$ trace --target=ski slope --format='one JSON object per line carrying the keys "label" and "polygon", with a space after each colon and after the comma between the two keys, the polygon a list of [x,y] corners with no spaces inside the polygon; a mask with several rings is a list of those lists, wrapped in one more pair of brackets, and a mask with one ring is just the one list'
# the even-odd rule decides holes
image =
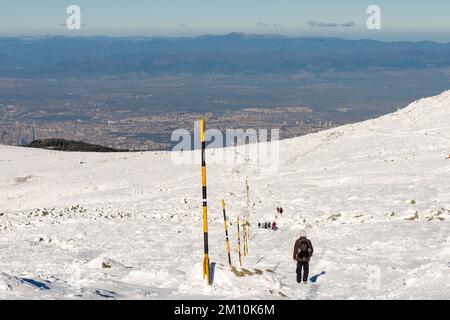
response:
{"label": "ski slope", "polygon": [[[203,242],[200,163],[175,165],[169,152],[100,154],[90,153],[70,153],[5,146],[0,146],[0,299],[358,299],[450,299],[450,159],[446,159],[450,153],[450,90],[438,96],[422,99],[394,113],[375,119],[280,142],[280,164],[278,173],[261,173],[250,165],[207,165],[208,184],[210,256],[215,265],[213,286],[207,286],[202,280]],[[248,257],[243,258],[244,273],[231,271],[227,266],[222,213],[219,200],[225,198],[229,218],[233,265],[238,265],[235,220],[246,208],[245,179],[249,176],[251,206],[251,238]],[[292,259],[293,246],[300,230],[306,229],[315,249],[310,275],[314,281],[306,285],[295,283],[295,263]],[[257,223],[276,220],[279,227],[277,231],[258,229]],[[276,217],[276,206],[283,206],[284,215]],[[207,159],[216,151],[208,150]]]}

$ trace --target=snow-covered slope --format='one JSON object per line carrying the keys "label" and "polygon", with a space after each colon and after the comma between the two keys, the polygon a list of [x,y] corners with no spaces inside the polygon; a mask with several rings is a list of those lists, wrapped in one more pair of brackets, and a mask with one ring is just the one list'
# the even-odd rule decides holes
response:
{"label": "snow-covered slope", "polygon": [[[91,154],[85,153],[66,153],[6,146],[0,146],[0,298],[146,298],[151,299],[180,298],[254,298],[297,299],[372,298],[450,298],[450,159],[446,159],[450,153],[450,90],[438,96],[420,100],[397,112],[372,120],[280,142],[280,166],[277,174],[257,174],[256,167],[240,165],[208,165],[208,178],[211,260],[216,263],[213,287],[205,286],[201,279],[203,235],[201,220],[201,193],[199,164],[174,165],[170,153]],[[251,199],[251,230],[250,255],[242,260],[249,275],[239,277],[227,267],[220,199],[225,197],[229,217],[233,224],[230,228],[233,252],[233,264],[237,266],[235,218],[246,210],[245,179],[248,175]],[[293,245],[299,231],[306,228],[315,248],[315,254],[311,262],[312,284],[298,285],[295,281],[295,264],[292,258]],[[258,222],[277,220],[279,230],[272,231],[257,228]],[[276,206],[284,207],[284,215],[276,217]]]}

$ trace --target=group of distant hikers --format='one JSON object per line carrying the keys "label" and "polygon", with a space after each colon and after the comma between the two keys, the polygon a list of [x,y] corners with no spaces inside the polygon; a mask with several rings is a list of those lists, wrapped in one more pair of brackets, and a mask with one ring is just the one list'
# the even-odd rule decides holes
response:
{"label": "group of distant hikers", "polygon": [[270,229],[274,230],[274,231],[278,229],[276,222],[274,221],[275,222],[270,222],[258,223],[258,228],[266,229]]}
{"label": "group of distant hikers", "polygon": [[[266,229],[270,229],[275,231],[279,229],[278,228],[276,221],[272,221],[274,222],[268,222],[258,223],[258,228]],[[283,212],[283,208],[279,207],[276,208],[277,214],[281,215]]]}

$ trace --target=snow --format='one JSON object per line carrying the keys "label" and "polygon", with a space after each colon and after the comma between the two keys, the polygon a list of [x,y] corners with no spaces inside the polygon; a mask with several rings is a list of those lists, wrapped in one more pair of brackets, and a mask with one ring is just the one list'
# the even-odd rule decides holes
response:
{"label": "snow", "polygon": [[[175,164],[170,152],[104,154],[59,152],[0,145],[0,299],[351,299],[434,299],[450,299],[450,186],[448,182],[450,168],[450,96],[449,90],[438,96],[422,99],[394,113],[375,119],[280,142],[280,165],[277,173],[260,173],[253,165],[207,164],[211,262],[215,263],[213,286],[209,287],[202,279],[203,243],[200,162],[183,165]],[[220,199],[225,198],[228,216],[233,224],[229,227],[233,265],[238,266],[235,219],[245,211],[245,180],[248,175],[252,206],[250,218],[251,227],[250,255],[243,258],[244,273],[239,267],[233,271],[227,265]],[[295,283],[295,263],[292,259],[293,246],[300,230],[306,229],[315,249],[310,275],[315,281],[307,285]],[[258,222],[274,221],[277,206],[283,206],[284,214],[276,218],[279,231],[257,229]],[[217,151],[208,150],[207,161]]]}

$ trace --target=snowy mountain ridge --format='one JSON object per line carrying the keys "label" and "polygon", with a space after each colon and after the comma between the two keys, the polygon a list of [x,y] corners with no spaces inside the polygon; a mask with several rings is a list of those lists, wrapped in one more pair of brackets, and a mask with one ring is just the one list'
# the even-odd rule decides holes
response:
{"label": "snowy mountain ridge", "polygon": [[[450,152],[450,90],[440,95],[419,100],[396,112],[382,117],[280,142],[280,165],[275,174],[258,174],[257,167],[229,164],[207,164],[211,260],[217,263],[213,287],[205,286],[201,278],[203,239],[201,205],[200,164],[175,165],[167,152],[106,154],[70,153],[6,146],[0,147],[0,298],[131,299],[201,298],[343,299],[362,298],[450,298],[450,224],[450,159],[446,159]],[[230,233],[234,266],[238,266],[236,255],[236,218],[246,210],[245,181],[248,176],[250,189],[251,235],[249,256],[243,258],[244,273],[230,271],[227,265],[220,199],[225,198],[230,223]],[[292,260],[293,245],[299,231],[305,229],[314,245],[315,254],[311,262],[311,285],[298,285],[295,281],[295,264]],[[257,228],[259,222],[276,221],[279,229],[275,231]],[[283,206],[284,215],[276,215],[276,206]],[[207,159],[216,151],[208,150]]]}
{"label": "snowy mountain ridge", "polygon": [[[317,133],[317,135],[326,135],[335,132],[352,132],[360,130],[369,131],[374,129],[385,130],[391,130],[397,128],[414,131],[419,128],[430,129],[438,125],[445,125],[441,122],[450,119],[450,89],[436,96],[423,98],[413,102],[406,107],[398,109],[397,111],[374,119],[371,119],[357,123],[342,126]],[[302,139],[304,137],[292,138],[292,140]]]}

